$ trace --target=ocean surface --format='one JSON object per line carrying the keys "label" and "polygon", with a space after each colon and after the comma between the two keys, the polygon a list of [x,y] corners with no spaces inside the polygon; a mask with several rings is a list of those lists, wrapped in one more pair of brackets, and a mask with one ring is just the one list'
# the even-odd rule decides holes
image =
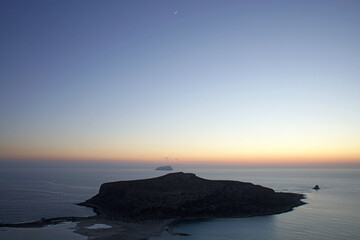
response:
{"label": "ocean surface", "polygon": [[[214,179],[224,179],[250,182],[272,188],[277,191],[294,192],[306,194],[305,205],[298,207],[293,211],[277,215],[246,218],[224,218],[195,221],[185,221],[173,226],[173,232],[187,233],[191,236],[175,236],[165,233],[158,237],[151,238],[151,240],[174,240],[178,239],[189,240],[207,239],[230,240],[234,239],[259,240],[305,240],[321,240],[360,239],[360,168],[319,168],[300,167],[296,168],[244,167],[235,167],[229,168],[223,167],[213,168],[195,167],[191,168],[174,166],[174,171],[192,172],[203,178]],[[91,209],[74,205],[89,198],[97,193],[101,184],[105,182],[123,180],[141,179],[163,175],[168,172],[154,170],[155,166],[131,167],[113,165],[71,164],[10,164],[0,163],[0,223],[10,223],[32,221],[44,218],[67,216],[89,216],[94,214]],[[38,229],[18,229],[0,228],[0,239],[4,240],[19,239],[27,240],[38,239],[83,239],[85,238],[72,232],[73,225],[69,223]],[[317,184],[321,189],[317,191],[311,188]]]}

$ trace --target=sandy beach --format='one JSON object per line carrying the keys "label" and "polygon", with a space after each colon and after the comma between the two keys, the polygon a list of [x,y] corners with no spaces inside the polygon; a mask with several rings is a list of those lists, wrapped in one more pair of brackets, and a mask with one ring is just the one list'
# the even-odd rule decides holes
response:
{"label": "sandy beach", "polygon": [[[83,236],[89,237],[87,239],[102,240],[111,240],[115,239],[132,240],[136,240],[147,239],[151,237],[160,235],[167,227],[168,225],[172,223],[172,220],[159,220],[155,221],[133,222],[116,221],[104,219],[97,219],[93,219],[83,220],[77,223],[74,232]],[[98,228],[91,228],[91,226],[95,226],[97,225],[101,226]]]}

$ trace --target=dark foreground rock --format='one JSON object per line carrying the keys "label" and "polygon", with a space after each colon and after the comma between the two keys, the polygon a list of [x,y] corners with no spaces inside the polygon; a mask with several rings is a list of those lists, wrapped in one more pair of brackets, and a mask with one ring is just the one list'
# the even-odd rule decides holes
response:
{"label": "dark foreground rock", "polygon": [[240,217],[275,214],[290,211],[295,207],[304,204],[301,200],[305,197],[302,194],[274,192],[272,189],[249,183],[235,181],[209,180],[200,178],[193,174],[187,173],[173,173],[156,178],[141,180],[112,182],[102,184],[99,193],[90,199],[78,205],[92,207],[99,214],[107,218],[140,219],[194,218],[211,217]]}

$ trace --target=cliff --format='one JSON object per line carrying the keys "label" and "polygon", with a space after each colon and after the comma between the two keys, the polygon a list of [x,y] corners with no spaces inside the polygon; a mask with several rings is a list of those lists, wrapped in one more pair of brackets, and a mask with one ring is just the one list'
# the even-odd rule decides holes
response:
{"label": "cliff", "polygon": [[302,194],[288,193],[278,193],[271,189],[249,183],[234,181],[212,180],[203,179],[198,177],[194,174],[181,172],[168,174],[160,177],[149,179],[129,181],[123,181],[107,183],[102,184],[99,193],[90,199],[79,205],[92,207],[101,215],[112,218],[143,219],[189,218],[208,217],[238,217],[264,215],[275,214],[292,210],[295,207],[304,204],[301,200],[304,196]]}

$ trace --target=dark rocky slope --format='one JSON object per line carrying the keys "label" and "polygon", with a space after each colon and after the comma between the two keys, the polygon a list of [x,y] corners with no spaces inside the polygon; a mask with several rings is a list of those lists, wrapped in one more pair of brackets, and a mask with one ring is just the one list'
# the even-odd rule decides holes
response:
{"label": "dark rocky slope", "polygon": [[254,184],[235,181],[209,180],[200,178],[193,174],[187,173],[172,173],[160,177],[142,180],[112,182],[102,184],[99,193],[90,199],[80,205],[92,207],[102,216],[113,218],[140,219],[192,218],[209,217],[238,217],[262,215],[276,214],[292,210],[295,207],[304,204],[301,199],[305,197],[301,194],[289,193],[278,193],[271,189]]}

